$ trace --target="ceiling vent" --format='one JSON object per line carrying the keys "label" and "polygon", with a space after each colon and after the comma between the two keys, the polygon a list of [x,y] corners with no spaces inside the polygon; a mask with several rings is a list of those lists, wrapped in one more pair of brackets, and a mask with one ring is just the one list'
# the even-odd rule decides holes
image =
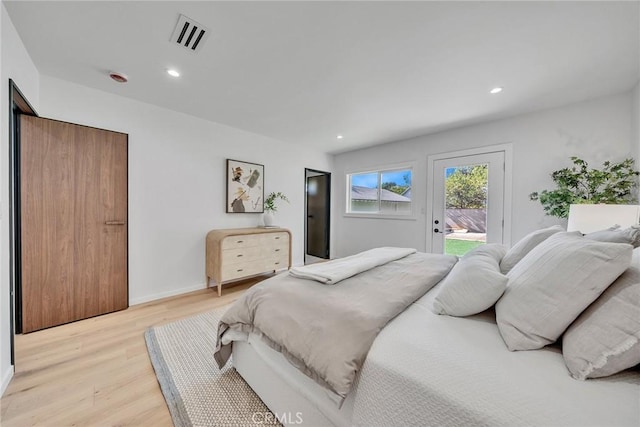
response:
{"label": "ceiling vent", "polygon": [[181,14],[171,37],[171,41],[193,52],[195,52],[200,49],[209,34],[210,30],[192,19]]}

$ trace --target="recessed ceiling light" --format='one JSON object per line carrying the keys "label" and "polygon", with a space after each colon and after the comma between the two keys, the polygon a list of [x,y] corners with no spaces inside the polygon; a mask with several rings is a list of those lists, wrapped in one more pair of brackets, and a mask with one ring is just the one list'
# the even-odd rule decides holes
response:
{"label": "recessed ceiling light", "polygon": [[343,139],[343,135],[337,135],[337,137],[335,138],[339,139]]}
{"label": "recessed ceiling light", "polygon": [[492,89],[491,89],[490,93],[493,94],[497,94],[503,91],[503,88],[501,87],[496,87]]}
{"label": "recessed ceiling light", "polygon": [[168,69],[167,72],[170,76],[175,77],[180,77],[180,73],[177,70],[173,69]]}

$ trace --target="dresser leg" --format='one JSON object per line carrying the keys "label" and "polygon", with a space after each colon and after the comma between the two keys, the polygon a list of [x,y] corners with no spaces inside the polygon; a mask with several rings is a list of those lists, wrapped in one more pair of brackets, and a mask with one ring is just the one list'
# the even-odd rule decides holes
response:
{"label": "dresser leg", "polygon": [[221,283],[218,283],[217,286],[218,296],[221,297]]}

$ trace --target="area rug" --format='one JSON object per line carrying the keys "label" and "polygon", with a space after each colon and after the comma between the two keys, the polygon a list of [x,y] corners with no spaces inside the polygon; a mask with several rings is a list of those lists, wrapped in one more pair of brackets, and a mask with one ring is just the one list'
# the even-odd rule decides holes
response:
{"label": "area rug", "polygon": [[261,421],[269,410],[232,366],[230,362],[221,370],[214,361],[215,338],[219,319],[227,308],[226,307],[164,325],[150,328],[144,333],[149,354],[160,386],[168,406],[175,426],[248,426],[256,424],[256,419]]}

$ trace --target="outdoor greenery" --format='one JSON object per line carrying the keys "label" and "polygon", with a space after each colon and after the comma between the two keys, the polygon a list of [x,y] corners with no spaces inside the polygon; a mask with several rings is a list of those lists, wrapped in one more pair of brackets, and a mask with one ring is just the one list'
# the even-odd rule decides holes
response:
{"label": "outdoor greenery", "polygon": [[450,175],[446,179],[445,185],[446,203],[447,208],[462,209],[482,209],[486,208],[487,191],[488,169],[487,165],[477,165],[475,166],[459,167]]}
{"label": "outdoor greenery", "polygon": [[445,238],[445,254],[460,256],[465,254],[476,247],[486,243],[481,241],[465,240],[449,238]]}
{"label": "outdoor greenery", "polygon": [[410,175],[408,173],[403,175],[404,184],[399,184],[395,182],[383,182],[381,185],[382,189],[386,189],[387,190],[401,195],[411,187],[410,179]]}
{"label": "outdoor greenery", "polygon": [[530,199],[534,201],[539,200],[547,215],[563,218],[568,218],[570,204],[631,204],[637,201],[633,191],[637,184],[639,172],[634,169],[634,159],[628,158],[618,163],[613,163],[609,161],[604,161],[602,169],[589,168],[587,162],[577,157],[571,157],[574,166],[555,171],[550,175],[558,188],[554,190],[544,190],[540,193],[536,192],[530,194]]}
{"label": "outdoor greenery", "polygon": [[276,200],[280,199],[288,203],[289,201],[286,195],[280,192],[272,192],[267,197],[264,202],[264,210],[268,212],[276,212],[277,210],[276,204]]}

